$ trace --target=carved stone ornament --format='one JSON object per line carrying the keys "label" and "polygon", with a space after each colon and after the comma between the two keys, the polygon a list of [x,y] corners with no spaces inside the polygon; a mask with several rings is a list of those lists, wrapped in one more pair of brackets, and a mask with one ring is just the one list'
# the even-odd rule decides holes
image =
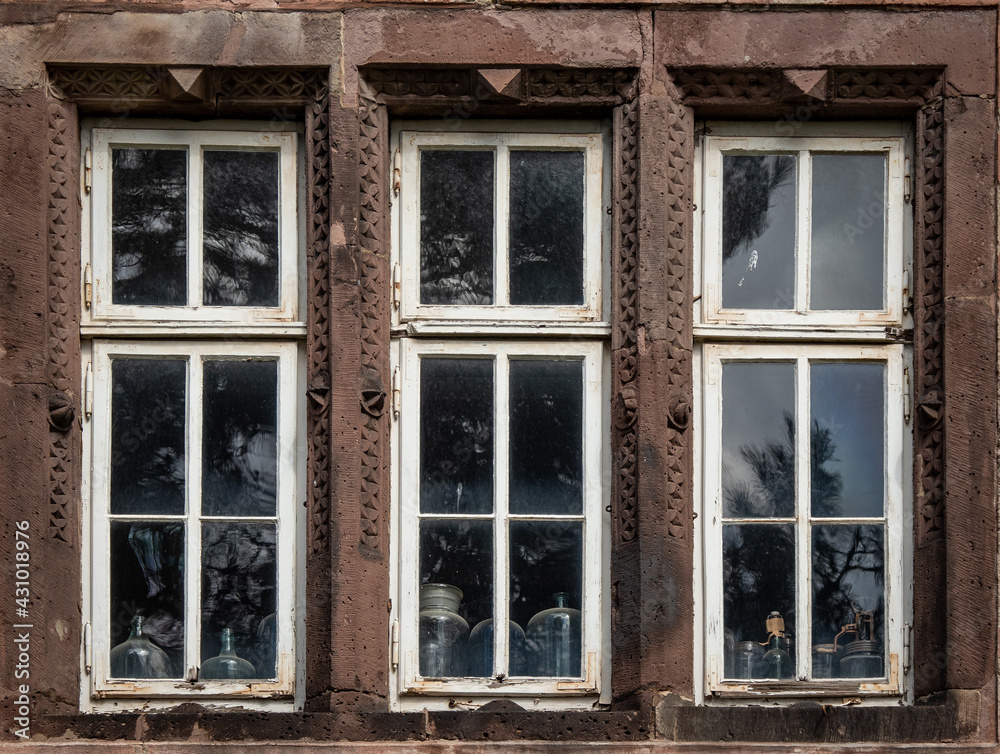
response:
{"label": "carved stone ornament", "polygon": [[428,106],[436,99],[487,101],[525,100],[540,103],[566,101],[589,104],[619,105],[635,98],[637,70],[631,69],[575,68],[527,68],[515,69],[475,68],[439,68],[425,67],[409,69],[370,67],[363,69],[363,76],[373,95],[381,102],[404,101]]}
{"label": "carved stone ornament", "polygon": [[616,248],[613,268],[615,308],[613,327],[613,352],[615,401],[613,408],[615,463],[615,482],[613,509],[619,539],[624,542],[633,541],[638,533],[638,445],[637,424],[639,408],[638,377],[638,261],[639,241],[638,230],[639,110],[637,101],[630,101],[621,107],[615,121],[615,142],[616,172],[614,185]]}
{"label": "carved stone ornament", "polygon": [[52,394],[49,399],[49,416],[48,420],[51,428],[60,432],[65,432],[73,427],[75,420],[75,402],[69,394],[59,391]]}

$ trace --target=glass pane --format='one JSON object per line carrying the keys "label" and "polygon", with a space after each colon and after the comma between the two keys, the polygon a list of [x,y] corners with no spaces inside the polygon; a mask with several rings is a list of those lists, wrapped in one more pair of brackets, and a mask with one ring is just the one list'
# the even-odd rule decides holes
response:
{"label": "glass pane", "polygon": [[112,204],[111,223],[113,279],[112,300],[114,304],[151,305],[187,305],[187,152],[182,150],[117,148],[112,150]]}
{"label": "glass pane", "polygon": [[582,512],[583,498],[583,361],[511,360],[510,365],[510,467],[509,490],[511,512],[529,514],[578,514]]}
{"label": "glass pane", "polygon": [[185,502],[185,462],[186,361],[177,359],[135,359],[113,358],[111,364],[112,393],[111,430],[110,511],[114,514],[183,514]]}
{"label": "glass pane", "polygon": [[584,188],[585,156],[583,152],[512,151],[510,155],[510,225],[509,229],[510,303],[517,305],[583,305]]}
{"label": "glass pane", "polygon": [[420,153],[420,245],[421,263],[420,302],[425,305],[441,304],[488,305],[494,302],[494,155],[493,151],[425,150]]}
{"label": "glass pane", "polygon": [[795,157],[788,155],[723,155],[722,280],[722,307],[729,309],[790,309],[794,307],[795,278],[796,196],[796,174]]}
{"label": "glass pane", "polygon": [[244,151],[204,151],[203,156],[204,204],[203,245],[204,264],[203,281],[203,301],[204,305],[261,306],[275,307],[279,305],[278,278],[278,218],[279,156],[278,152]]}
{"label": "glass pane", "polygon": [[253,669],[235,662],[213,663],[216,669],[201,673],[202,678],[270,678],[276,675],[276,593],[277,577],[276,554],[276,528],[274,524],[260,523],[207,522],[202,524],[201,664],[220,654],[223,629],[231,629],[235,655],[251,664]]}
{"label": "glass pane", "polygon": [[420,675],[424,677],[452,677],[466,675],[469,667],[468,649],[470,628],[493,618],[493,534],[491,521],[447,520],[425,520],[420,522],[420,614],[419,619]]}
{"label": "glass pane", "polygon": [[492,359],[443,359],[423,358],[420,367],[420,452],[421,460],[420,511],[426,513],[490,513],[493,509],[494,468],[494,383]]}
{"label": "glass pane", "polygon": [[832,310],[853,309],[880,310],[884,308],[885,228],[886,203],[885,192],[886,156],[879,154],[816,154],[812,159],[811,268],[810,308]]}
{"label": "glass pane", "polygon": [[811,448],[812,516],[881,517],[884,511],[885,467],[885,365],[876,363],[813,363],[811,367]]}
{"label": "glass pane", "polygon": [[795,514],[795,365],[791,363],[745,363],[729,362],[722,365],[722,473],[723,515],[728,518],[765,517],[789,517]]}
{"label": "glass pane", "polygon": [[[723,525],[723,581],[726,676],[736,678],[790,678],[794,676],[794,651],[792,644],[795,628],[795,540],[793,528],[787,525]],[[768,619],[776,611],[784,620],[785,642],[777,642],[778,646],[760,646],[769,640]]]}
{"label": "glass pane", "polygon": [[885,570],[884,565],[884,531],[882,525],[818,525],[813,527],[812,548],[813,604],[812,610],[813,677],[884,677]]}
{"label": "glass pane", "polygon": [[209,360],[204,362],[203,435],[202,442],[203,464],[203,511],[205,515],[232,516],[274,516],[276,509],[277,481],[277,363],[273,361],[249,361]]}
{"label": "glass pane", "polygon": [[[110,630],[109,643],[112,648],[111,677],[178,678],[184,677],[184,525],[180,522],[142,522],[112,521],[110,525]],[[136,637],[127,645],[136,616],[142,616],[141,637]]]}
{"label": "glass pane", "polygon": [[527,521],[511,521],[510,526],[510,617],[525,633],[527,645],[526,674],[535,676],[580,677],[582,651],[581,614],[583,594],[583,526],[581,522]]}

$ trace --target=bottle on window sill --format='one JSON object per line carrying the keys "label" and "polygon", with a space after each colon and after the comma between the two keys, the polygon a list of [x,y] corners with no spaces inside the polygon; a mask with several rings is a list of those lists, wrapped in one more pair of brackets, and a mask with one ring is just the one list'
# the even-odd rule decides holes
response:
{"label": "bottle on window sill", "polygon": [[219,655],[208,660],[203,663],[199,672],[199,680],[226,680],[247,679],[256,678],[255,668],[250,662],[237,656],[234,649],[232,628],[223,628],[221,636],[221,646]]}
{"label": "bottle on window sill", "polygon": [[782,680],[793,678],[794,668],[789,651],[791,644],[790,639],[784,635],[784,620],[779,612],[773,610],[768,617],[766,624],[769,635],[767,643],[767,650],[764,654],[762,661],[766,678]]}
{"label": "bottle on window sill", "polygon": [[426,678],[457,677],[465,675],[465,657],[469,635],[469,625],[458,612],[464,593],[453,585],[437,583],[427,583],[420,586],[419,639],[419,671],[421,676]]}
{"label": "bottle on window sill", "polygon": [[550,677],[579,677],[581,668],[581,612],[568,606],[568,593],[559,591],[553,595],[556,606],[542,611],[533,616],[527,626],[526,636],[529,652],[533,655],[534,675]]}
{"label": "bottle on window sill", "polygon": [[[480,622],[472,629],[469,640],[468,658],[466,672],[470,677],[488,677],[494,675],[493,651],[494,647],[494,619],[487,619]],[[509,661],[508,676],[523,676],[528,674],[527,661],[527,651],[525,633],[515,621],[509,621]]]}
{"label": "bottle on window sill", "polygon": [[165,652],[148,638],[143,631],[143,615],[135,615],[132,619],[129,638],[112,649],[110,653],[110,664],[111,676],[117,678],[145,679],[152,678],[170,678],[169,660]]}

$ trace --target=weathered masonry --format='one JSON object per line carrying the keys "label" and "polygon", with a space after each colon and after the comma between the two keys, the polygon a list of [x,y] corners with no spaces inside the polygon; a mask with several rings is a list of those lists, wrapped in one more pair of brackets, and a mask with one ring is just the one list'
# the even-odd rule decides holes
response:
{"label": "weathered masonry", "polygon": [[54,1],[0,5],[0,168],[3,238],[0,256],[0,742],[41,750],[267,750],[394,751],[637,751],[994,751],[998,743],[997,499],[998,3],[994,2],[544,2],[122,2]]}

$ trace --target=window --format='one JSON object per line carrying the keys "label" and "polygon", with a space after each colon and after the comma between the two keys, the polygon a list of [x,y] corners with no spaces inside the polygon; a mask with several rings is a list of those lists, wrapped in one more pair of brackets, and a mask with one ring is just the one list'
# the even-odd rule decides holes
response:
{"label": "window", "polygon": [[126,129],[85,128],[85,217],[90,222],[90,244],[85,244],[84,339],[91,478],[84,483],[90,511],[89,592],[86,598],[90,626],[84,683],[93,699],[262,696],[291,698],[295,690],[296,589],[297,501],[303,497],[299,361],[303,332],[297,211],[297,133],[223,124],[192,130],[179,124],[137,124]]}
{"label": "window", "polygon": [[704,567],[704,690],[709,695],[903,694],[905,690],[908,589],[910,440],[908,313],[908,133],[901,124],[803,126],[795,137],[778,138],[767,124],[708,124],[700,149],[702,210],[701,308],[694,333],[700,343],[702,508]]}
{"label": "window", "polygon": [[600,697],[607,659],[600,650],[607,630],[605,539],[607,535],[605,473],[608,455],[604,280],[605,133],[599,124],[472,127],[442,133],[440,124],[408,123],[393,130],[398,152],[393,233],[397,292],[394,326],[393,539],[394,577],[392,670],[395,708],[481,703],[502,696],[530,695],[536,704],[588,705]]}

